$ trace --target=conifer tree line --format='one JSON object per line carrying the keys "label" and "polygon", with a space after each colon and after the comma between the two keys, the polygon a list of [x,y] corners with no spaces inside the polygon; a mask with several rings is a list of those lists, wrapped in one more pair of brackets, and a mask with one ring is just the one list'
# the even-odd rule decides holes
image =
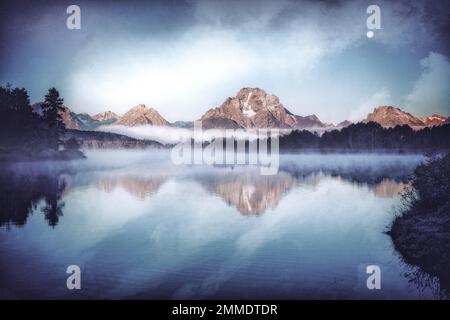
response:
{"label": "conifer tree line", "polygon": [[[57,150],[64,145],[63,138],[65,130],[65,126],[62,117],[64,101],[56,88],[50,88],[45,96],[44,102],[41,105],[41,114],[33,112],[28,93],[25,88],[12,88],[9,83],[5,86],[0,86],[0,153],[17,152],[25,151],[29,153],[45,150]],[[73,149],[74,140],[69,143]]]}

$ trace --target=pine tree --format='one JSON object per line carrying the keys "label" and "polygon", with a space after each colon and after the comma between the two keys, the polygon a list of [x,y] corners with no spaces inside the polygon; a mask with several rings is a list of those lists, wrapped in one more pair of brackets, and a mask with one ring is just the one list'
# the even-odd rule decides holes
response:
{"label": "pine tree", "polygon": [[56,88],[52,87],[54,88],[49,89],[47,94],[45,97],[43,109],[44,115],[45,120],[46,120],[50,127],[55,127],[60,134],[65,128],[62,118],[61,114],[64,110],[63,105],[63,100],[60,96]]}

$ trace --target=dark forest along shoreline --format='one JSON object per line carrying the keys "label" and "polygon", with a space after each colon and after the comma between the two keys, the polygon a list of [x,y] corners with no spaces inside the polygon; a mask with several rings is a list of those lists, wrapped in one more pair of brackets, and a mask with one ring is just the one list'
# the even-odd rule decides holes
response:
{"label": "dark forest along shoreline", "polygon": [[410,186],[402,195],[403,208],[400,216],[395,219],[388,233],[392,238],[395,248],[399,251],[406,263],[420,267],[416,275],[416,279],[426,279],[420,272],[426,273],[439,279],[439,297],[449,299],[450,289],[450,162],[450,154],[433,156],[416,168]]}

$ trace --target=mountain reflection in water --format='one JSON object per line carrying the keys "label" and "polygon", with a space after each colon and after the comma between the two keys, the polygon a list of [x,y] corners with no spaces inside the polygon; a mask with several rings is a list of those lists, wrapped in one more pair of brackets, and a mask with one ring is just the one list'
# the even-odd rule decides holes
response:
{"label": "mountain reflection in water", "polygon": [[[262,176],[258,167],[244,166],[224,167],[171,165],[169,154],[162,152],[113,151],[109,152],[88,152],[88,159],[64,162],[19,163],[1,166],[0,173],[0,251],[2,256],[0,282],[0,297],[57,298],[81,297],[87,298],[320,298],[431,298],[434,294],[429,290],[417,289],[404,275],[411,270],[403,264],[393,248],[389,237],[383,233],[393,217],[394,209],[399,203],[399,194],[408,184],[408,178],[423,157],[414,155],[282,155],[278,175]],[[380,292],[366,291],[364,267],[368,262],[382,265],[384,286]],[[71,264],[79,264],[83,271],[83,290],[72,292],[65,290],[65,268]]]}
{"label": "mountain reflection in water", "polygon": [[74,166],[65,166],[63,162],[55,165],[50,162],[36,163],[25,163],[7,166],[0,170],[0,191],[3,196],[0,199],[0,225],[25,225],[28,215],[39,207],[51,226],[56,226],[63,213],[64,203],[61,198],[75,188],[94,186],[104,192],[111,192],[119,188],[142,200],[156,193],[167,179],[189,179],[202,185],[210,194],[219,196],[229,205],[234,206],[242,215],[258,215],[264,213],[268,208],[275,209],[282,198],[293,188],[300,186],[313,188],[326,177],[345,180],[362,188],[366,187],[380,197],[396,197],[407,185],[407,179],[415,166],[396,162],[389,163],[387,168],[374,168],[365,162],[356,167],[340,166],[327,166],[323,164],[301,166],[291,161],[285,161],[276,175],[261,175],[257,167],[208,167],[203,170],[193,167],[186,167],[184,171],[172,172],[168,170],[159,171],[153,166],[136,168],[122,167],[107,170],[103,168],[90,168],[86,172]]}

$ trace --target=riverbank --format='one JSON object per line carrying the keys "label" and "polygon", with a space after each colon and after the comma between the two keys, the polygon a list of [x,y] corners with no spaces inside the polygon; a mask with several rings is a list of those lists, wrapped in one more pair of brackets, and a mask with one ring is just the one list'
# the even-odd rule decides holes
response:
{"label": "riverbank", "polygon": [[450,154],[439,158],[434,158],[416,168],[412,183],[412,188],[403,194],[403,201],[405,205],[405,211],[395,219],[388,233],[391,237],[395,247],[406,263],[417,266],[423,271],[431,275],[439,278],[441,291],[448,299],[450,291],[450,167]]}

